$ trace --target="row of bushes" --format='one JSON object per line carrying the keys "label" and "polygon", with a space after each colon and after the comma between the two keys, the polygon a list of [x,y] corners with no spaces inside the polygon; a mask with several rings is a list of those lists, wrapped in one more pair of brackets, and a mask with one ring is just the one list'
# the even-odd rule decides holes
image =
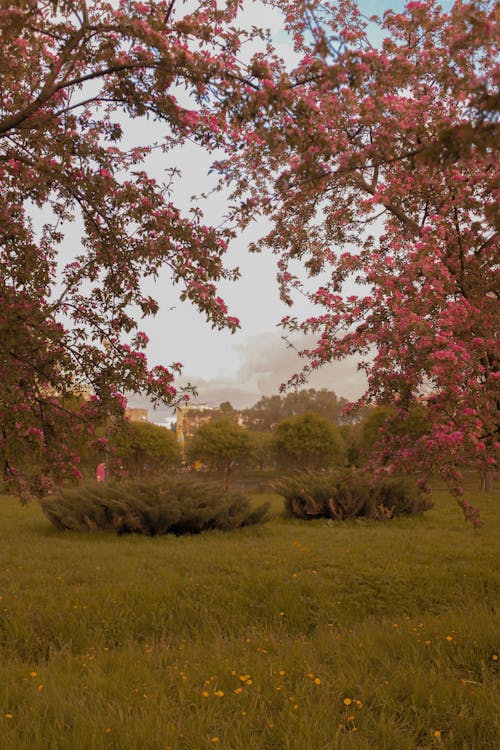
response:
{"label": "row of bushes", "polygon": [[431,508],[432,504],[427,494],[412,481],[406,477],[382,477],[373,482],[363,471],[349,470],[340,470],[336,472],[312,475],[301,474],[275,484],[275,490],[284,496],[286,513],[305,520],[319,517],[337,520],[343,520],[358,517],[380,520],[387,519],[402,515],[414,515],[419,514]]}
{"label": "row of bushes", "polygon": [[[172,476],[146,481],[130,481],[83,485],[53,494],[41,501],[42,511],[56,528],[79,531],[110,530],[119,534],[139,533],[151,536],[165,534],[191,534],[210,529],[231,530],[253,524],[264,523],[269,517],[269,504],[252,507],[249,496],[237,490],[228,490],[222,484],[185,476]],[[407,478],[384,478],[372,483],[367,475],[355,470],[314,475],[302,474],[276,484],[275,490],[284,497],[286,514],[303,519],[323,517],[338,520],[359,517],[381,520],[397,516],[421,513],[431,507],[429,499]]]}
{"label": "row of bushes", "polygon": [[59,492],[41,501],[42,511],[56,528],[79,531],[110,530],[119,534],[138,533],[150,536],[166,534],[194,534],[210,529],[231,530],[253,524],[261,523],[268,519],[269,504],[252,507],[249,497],[238,491],[225,489],[221,484],[213,482],[202,482],[191,478],[174,476],[147,481],[132,481],[89,484]]}

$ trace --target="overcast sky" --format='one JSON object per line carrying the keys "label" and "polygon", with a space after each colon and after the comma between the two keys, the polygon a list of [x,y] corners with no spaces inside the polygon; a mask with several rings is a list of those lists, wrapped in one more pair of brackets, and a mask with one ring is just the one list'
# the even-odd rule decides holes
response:
{"label": "overcast sky", "polygon": [[[283,332],[277,325],[282,317],[291,311],[279,299],[276,280],[276,257],[268,253],[249,254],[246,249],[249,242],[264,233],[265,227],[258,224],[251,227],[232,243],[227,259],[227,265],[240,267],[241,275],[240,281],[221,285],[220,292],[230,309],[230,313],[240,319],[241,329],[234,334],[213,330],[190,304],[181,302],[166,273],[150,286],[151,292],[160,302],[160,313],[143,326],[150,338],[148,354],[151,364],[179,361],[183,364],[185,379],[196,385],[199,393],[197,401],[216,405],[228,399],[236,408],[251,405],[261,396],[276,393],[280,385],[302,366],[303,362],[282,338]],[[188,207],[190,197],[210,184],[207,174],[212,159],[199,148],[189,145],[171,156],[182,172],[182,179],[178,182],[174,195],[179,205]],[[312,375],[309,385],[317,388],[326,387],[347,398],[354,399],[362,394],[365,383],[364,375],[358,372],[354,360],[328,366]],[[246,16],[249,22],[269,26],[282,55],[291,59],[292,49],[282,29],[279,13],[247,1]],[[381,13],[388,7],[399,10],[404,6],[401,1],[362,0],[360,6],[366,14]],[[218,196],[204,206],[207,221],[219,222],[225,207],[223,197]],[[299,299],[292,312],[300,317],[313,311],[303,299]]]}
{"label": "overcast sky", "polygon": [[[277,325],[280,319],[291,311],[279,301],[276,280],[276,258],[270,254],[248,254],[247,243],[264,233],[265,227],[254,225],[232,243],[227,259],[227,265],[240,267],[241,278],[238,282],[221,284],[219,292],[229,306],[230,314],[240,318],[241,330],[234,334],[214,331],[190,304],[180,302],[168,274],[162,274],[156,282],[147,282],[148,291],[160,302],[160,311],[155,318],[142,321],[140,327],[149,335],[150,343],[147,352],[150,365],[169,364],[176,361],[183,363],[185,379],[198,386],[198,401],[215,405],[227,400],[239,408],[250,405],[261,396],[276,393],[280,384],[301,368],[301,360],[282,338],[283,332]],[[183,176],[176,185],[173,198],[179,207],[188,211],[192,194],[205,190],[210,184],[208,172],[212,159],[199,148],[189,145],[170,154],[163,163],[157,158],[148,167],[161,180],[167,167],[178,166]],[[356,371],[356,363],[351,361],[331,365],[314,374],[310,387],[326,387],[347,398],[354,399],[361,395],[365,384],[364,376]],[[293,52],[282,28],[279,13],[250,0],[245,1],[245,14],[249,23],[269,26],[282,55],[291,59]],[[360,9],[367,14],[381,13],[388,8],[399,11],[404,7],[402,0],[359,0]],[[219,195],[204,206],[206,222],[219,223],[225,210],[224,197]],[[130,138],[144,138],[145,123],[132,123]],[[153,123],[147,123],[146,140],[154,141],[162,136]],[[300,317],[312,312],[302,299],[291,312]]]}
{"label": "overcast sky", "polygon": [[[144,327],[150,338],[148,353],[151,363],[183,362],[185,377],[198,387],[198,401],[215,405],[228,400],[236,407],[249,406],[262,396],[276,393],[280,385],[302,366],[302,362],[282,338],[283,332],[277,325],[281,318],[291,311],[279,299],[276,281],[276,257],[268,253],[252,254],[247,252],[248,242],[263,234],[265,228],[256,224],[232,243],[227,259],[228,265],[240,267],[241,275],[240,281],[221,285],[220,292],[230,309],[230,314],[240,318],[241,330],[232,335],[226,332],[213,331],[190,304],[180,302],[167,277],[161,277],[152,288],[152,293],[161,303],[160,313]],[[195,147],[187,146],[173,156],[184,175],[176,189],[176,199],[180,205],[187,205],[192,194],[200,192],[206,183],[211,158]],[[328,388],[349,399],[355,399],[362,394],[366,381],[363,373],[357,371],[356,362],[351,360],[330,365],[315,373],[308,384],[312,387]],[[282,29],[279,13],[251,1],[246,3],[246,16],[249,21],[270,27],[283,55],[291,60],[292,50]],[[388,8],[399,11],[405,6],[403,0],[360,0],[359,6],[366,15],[381,14]],[[207,220],[217,222],[224,212],[224,199],[219,196],[205,207]],[[303,299],[298,301],[292,312],[300,317],[312,312]]]}

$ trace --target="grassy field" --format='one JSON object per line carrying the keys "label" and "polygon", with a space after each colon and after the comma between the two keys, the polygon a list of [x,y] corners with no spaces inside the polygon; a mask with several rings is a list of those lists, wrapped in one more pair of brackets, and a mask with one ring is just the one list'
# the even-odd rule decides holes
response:
{"label": "grassy field", "polygon": [[0,750],[206,750],[213,747],[222,750],[411,750],[430,748],[493,750],[500,747],[498,674],[499,624],[498,620],[500,499],[476,495],[486,525],[477,530],[465,525],[458,509],[444,493],[436,494],[436,508],[422,517],[388,522],[307,522],[278,518],[264,526],[229,533],[211,532],[195,537],[118,537],[101,534],[83,535],[53,530],[35,504],[23,509],[13,498],[0,497]]}

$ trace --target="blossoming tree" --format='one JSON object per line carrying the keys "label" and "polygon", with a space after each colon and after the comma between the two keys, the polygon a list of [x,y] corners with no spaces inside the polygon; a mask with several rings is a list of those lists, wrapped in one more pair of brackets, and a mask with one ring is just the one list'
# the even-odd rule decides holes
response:
{"label": "blossoming tree", "polygon": [[[218,165],[240,199],[238,219],[247,224],[259,210],[270,218],[273,227],[262,242],[278,254],[282,297],[290,302],[294,288],[302,288],[319,312],[302,322],[289,315],[281,322],[285,328],[315,334],[318,345],[305,352],[309,364],[290,382],[299,384],[314,367],[352,354],[360,356],[370,384],[362,402],[397,405],[397,420],[409,414],[413,402],[424,399],[428,406],[428,431],[416,441],[390,440],[390,428],[379,446],[379,465],[418,468],[425,473],[438,467],[459,493],[459,465],[476,463],[486,471],[493,467],[499,443],[498,300],[498,153],[498,5],[490,1],[456,2],[447,13],[434,0],[408,1],[403,13],[387,12],[382,19],[363,17],[355,0],[291,0],[281,3],[299,62],[291,73],[278,59],[255,58],[252,71],[261,81],[257,90],[251,81],[243,91],[233,126],[230,158]],[[304,289],[297,265],[318,281]],[[465,500],[460,500],[467,516],[476,513]]]}
{"label": "blossoming tree", "polygon": [[[195,132],[200,144],[210,150],[216,143],[219,92],[228,92],[235,74],[237,49],[244,35],[231,26],[239,3],[229,0],[221,11],[212,0],[201,0],[193,10],[173,0],[151,2],[88,0],[7,0],[0,4],[0,178],[2,186],[0,213],[0,456],[4,477],[25,491],[48,488],[50,478],[78,474],[76,447],[97,419],[123,408],[120,396],[125,390],[143,390],[152,397],[172,402],[177,396],[173,381],[178,365],[149,367],[144,352],[148,339],[137,327],[137,318],[154,314],[158,303],[143,291],[143,277],[155,277],[161,267],[169,267],[182,297],[191,300],[214,326],[234,329],[238,324],[217,295],[216,282],[236,275],[222,265],[228,237],[205,225],[198,214],[184,216],[170,198],[169,185],[158,184],[147,171],[147,159],[154,147],[160,156]],[[127,147],[124,138],[128,123],[137,117],[163,125],[164,137],[155,145]],[[82,241],[69,259],[59,252],[68,222],[82,223]],[[75,394],[85,389],[94,393],[90,401],[75,401]],[[31,474],[21,472],[22,458],[28,451]],[[189,107],[180,105],[180,90],[189,96]],[[39,214],[46,220],[42,229],[36,229]]]}

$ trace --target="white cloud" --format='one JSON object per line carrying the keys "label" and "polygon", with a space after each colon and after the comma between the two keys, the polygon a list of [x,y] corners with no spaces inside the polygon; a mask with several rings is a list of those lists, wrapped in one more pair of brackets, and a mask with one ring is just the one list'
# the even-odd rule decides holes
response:
{"label": "white cloud", "polygon": [[[264,395],[271,395],[277,393],[281,384],[289,379],[291,375],[301,369],[305,361],[299,358],[296,350],[287,345],[278,332],[267,332],[261,334],[247,337],[246,341],[237,345],[241,358],[241,364],[235,371],[224,374],[222,368],[214,378],[201,378],[187,374],[182,382],[188,381],[197,386],[198,394],[196,401],[215,406],[224,401],[230,401],[235,408],[243,408],[251,405]],[[326,365],[312,374],[305,387],[326,388],[333,391],[338,395],[353,400],[361,396],[366,386],[366,377],[357,370],[357,361],[352,357],[341,362],[337,362]]]}

